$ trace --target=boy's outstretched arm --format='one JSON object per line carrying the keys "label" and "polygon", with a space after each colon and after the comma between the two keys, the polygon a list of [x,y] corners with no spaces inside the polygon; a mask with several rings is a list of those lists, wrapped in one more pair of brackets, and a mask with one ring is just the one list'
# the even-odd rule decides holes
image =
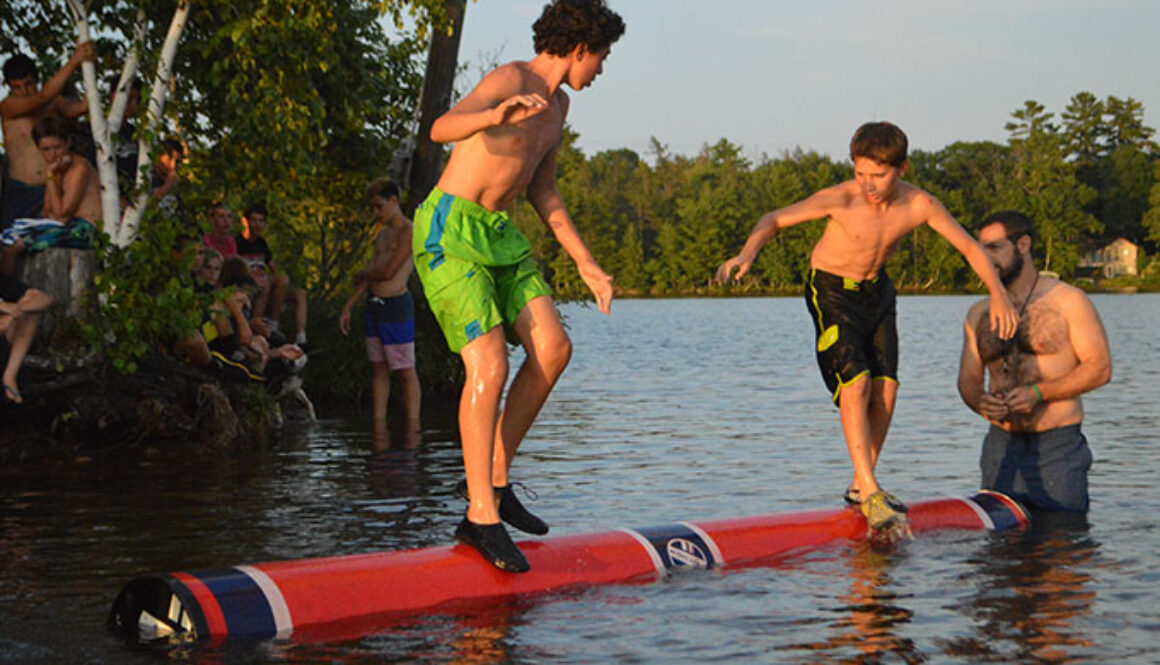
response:
{"label": "boy's outstretched arm", "polygon": [[0,116],[7,118],[19,117],[33,113],[52,102],[61,94],[67,81],[78,67],[85,61],[95,61],[95,49],[91,41],[78,42],[77,47],[73,54],[63,67],[44,83],[36,93],[27,97],[18,97],[10,96],[0,103]]}
{"label": "boy's outstretched arm", "polygon": [[557,240],[576,264],[581,277],[594,296],[599,310],[609,315],[613,294],[612,277],[606,274],[595,261],[576,229],[557,189],[555,177],[557,148],[553,148],[539,165],[527,190],[527,197],[541,219],[552,231]]}
{"label": "boy's outstretched arm", "polygon": [[504,124],[514,124],[542,112],[548,108],[548,101],[539,94],[522,94],[520,73],[513,66],[503,66],[488,74],[469,94],[433,123],[430,133],[431,140],[437,143],[449,143],[465,139],[482,130]]}
{"label": "boy's outstretched arm", "polygon": [[929,197],[933,209],[927,223],[961,253],[989,291],[990,295],[990,309],[989,313],[990,327],[1001,339],[1011,339],[1015,334],[1019,321],[1019,315],[1012,304],[995,268],[981,247],[934,197]]}
{"label": "boy's outstretched arm", "polygon": [[751,232],[741,251],[734,257],[721,264],[716,273],[715,283],[726,283],[731,277],[738,282],[750,270],[759,252],[776,234],[779,230],[804,222],[829,216],[830,212],[841,192],[835,188],[828,188],[792,205],[767,213],[761,217]]}

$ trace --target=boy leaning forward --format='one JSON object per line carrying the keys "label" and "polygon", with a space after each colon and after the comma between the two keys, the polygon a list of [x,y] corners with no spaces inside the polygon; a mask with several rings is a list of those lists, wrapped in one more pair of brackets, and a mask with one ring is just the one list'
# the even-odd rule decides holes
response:
{"label": "boy leaning forward", "polygon": [[[571,356],[571,342],[562,326],[547,285],[530,255],[530,244],[506,214],[522,192],[571,258],[602,312],[608,314],[613,295],[612,278],[598,266],[575,229],[556,186],[557,149],[570,102],[563,85],[579,91],[597,78],[613,44],[624,31],[623,21],[600,0],[554,0],[534,24],[536,56],[532,60],[511,62],[492,71],[465,97],[432,125],[432,141],[455,144],[438,184],[415,213],[413,243],[415,265],[431,308],[452,350],[460,354],[467,372],[458,414],[466,478],[467,512],[455,531],[456,539],[475,548],[495,567],[512,572],[528,571],[529,563],[510,538],[501,520],[524,532],[546,534],[549,526],[521,506],[509,484],[510,465],[517,449]],[[501,411],[500,402],[509,371],[506,331],[510,331],[526,350],[526,360],[516,373]]]}
{"label": "boy leaning forward", "polygon": [[1004,339],[1013,337],[1019,319],[993,266],[979,245],[932,195],[902,180],[907,167],[908,140],[902,130],[888,122],[869,122],[858,128],[849,145],[855,178],[817,192],[802,201],[764,215],[755,226],[740,253],[720,266],[715,279],[720,282],[747,274],[760,250],[780,230],[809,220],[828,219],[822,236],[812,250],[805,298],[815,326],[817,362],[835,404],[839,407],[842,427],[853,468],[853,479],[845,494],[846,502],[859,506],[874,531],[906,527],[906,506],[880,487],[874,472],[893,414],[897,392],[898,337],[896,327],[895,288],[883,268],[903,236],[925,223],[959,250],[990,292],[989,320],[991,329]]}

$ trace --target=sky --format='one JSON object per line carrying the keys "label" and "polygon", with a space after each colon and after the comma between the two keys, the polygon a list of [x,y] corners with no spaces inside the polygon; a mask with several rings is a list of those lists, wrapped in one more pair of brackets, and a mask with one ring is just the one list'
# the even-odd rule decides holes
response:
{"label": "sky", "polygon": [[[624,19],[627,27],[593,86],[573,94],[569,123],[580,135],[579,146],[587,154],[628,147],[647,157],[651,136],[675,154],[692,155],[723,138],[743,147],[743,154],[754,159],[799,148],[845,159],[850,135],[865,120],[890,120],[907,131],[912,149],[937,150],[957,141],[1007,141],[1004,125],[1025,100],[1036,100],[1058,116],[1080,91],[1139,100],[1145,108],[1144,124],[1157,129],[1160,117],[1160,0],[696,0],[607,0]],[[531,26],[548,0],[469,0],[458,59],[466,69],[457,83],[458,90],[469,91],[490,64],[534,57]]]}

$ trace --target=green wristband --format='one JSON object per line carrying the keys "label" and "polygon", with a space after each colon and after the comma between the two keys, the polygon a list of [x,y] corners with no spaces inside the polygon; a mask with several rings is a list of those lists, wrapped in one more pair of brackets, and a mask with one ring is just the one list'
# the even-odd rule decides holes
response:
{"label": "green wristband", "polygon": [[1043,395],[1041,391],[1037,385],[1033,383],[1031,386],[1038,398],[1038,403],[1043,403],[1044,399]]}

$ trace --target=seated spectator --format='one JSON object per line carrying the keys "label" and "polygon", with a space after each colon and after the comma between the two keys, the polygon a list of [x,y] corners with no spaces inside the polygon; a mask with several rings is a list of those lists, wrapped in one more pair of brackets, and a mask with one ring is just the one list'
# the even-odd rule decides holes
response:
{"label": "seated spectator", "polygon": [[[231,360],[218,352],[211,350],[206,339],[206,334],[217,335],[217,329],[212,316],[208,311],[202,326],[174,342],[173,351],[182,360],[207,371],[221,380],[235,383],[264,382],[264,377],[253,373],[242,363]],[[175,259],[180,261],[185,252],[192,251],[191,273],[194,280],[195,289],[201,292],[214,291],[213,287],[206,287],[202,278],[207,256],[216,257],[220,264],[221,255],[211,248],[206,247],[196,238],[191,240],[179,239],[178,244],[179,249],[175,251]]]}
{"label": "seated spectator", "polygon": [[249,261],[252,271],[266,273],[270,281],[268,299],[260,306],[255,305],[258,315],[268,318],[275,330],[279,328],[279,321],[288,300],[294,304],[295,324],[295,344],[306,345],[307,301],[307,294],[304,289],[292,287],[288,275],[277,270],[272,252],[263,234],[268,225],[268,212],[264,204],[256,203],[247,208],[243,217],[243,233],[235,238],[238,254]]}
{"label": "seated spectator", "polygon": [[295,372],[304,364],[305,355],[302,349],[294,344],[285,344],[277,336],[272,346],[270,338],[274,331],[251,325],[251,304],[259,295],[259,286],[251,274],[247,263],[239,257],[229,257],[224,261],[220,281],[221,289],[236,287],[236,291],[222,300],[226,311],[215,320],[217,335],[215,339],[210,341],[211,349],[219,339],[217,350],[236,361],[245,360],[256,372],[264,372],[270,360],[275,359],[295,364]]}
{"label": "seated spectator", "polygon": [[210,231],[204,237],[203,241],[206,246],[214,248],[222,255],[223,260],[238,255],[237,245],[232,232],[233,224],[233,211],[221,201],[215,201],[210,206],[208,213],[208,220]]}
{"label": "seated spectator", "polygon": [[37,289],[28,287],[11,276],[1,275],[0,280],[0,357],[6,356],[2,380],[2,393],[0,403],[21,404],[23,400],[17,379],[18,373],[33,340],[40,321],[40,313],[46,310],[54,300],[50,295]]}
{"label": "seated spectator", "polygon": [[4,245],[0,257],[0,274],[10,274],[14,268],[16,256],[26,251],[35,252],[52,246],[82,248],[90,248],[94,245],[97,229],[92,220],[100,220],[102,216],[98,173],[92,164],[71,150],[71,141],[63,121],[50,116],[38,121],[33,130],[33,137],[46,165],[45,199],[41,218],[24,218],[15,220],[12,226],[0,233],[0,245]]}
{"label": "seated spectator", "polygon": [[211,292],[218,289],[220,280],[223,262],[223,257],[217,250],[210,247],[204,247],[200,261],[200,266],[195,269],[195,291],[202,292]]}

